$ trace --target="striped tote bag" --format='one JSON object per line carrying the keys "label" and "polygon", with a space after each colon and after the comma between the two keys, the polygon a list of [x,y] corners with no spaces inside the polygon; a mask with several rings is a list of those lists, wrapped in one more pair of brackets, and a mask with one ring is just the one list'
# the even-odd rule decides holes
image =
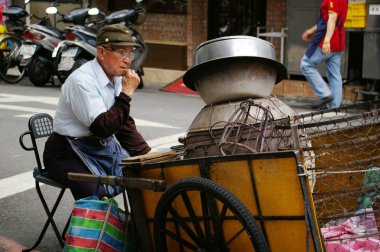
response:
{"label": "striped tote bag", "polygon": [[75,201],[68,230],[66,234],[66,244],[63,251],[87,252],[92,251],[101,252],[134,251],[133,246],[127,241],[126,228],[126,215],[118,206],[117,202],[113,199],[99,200],[97,196],[92,196]]}

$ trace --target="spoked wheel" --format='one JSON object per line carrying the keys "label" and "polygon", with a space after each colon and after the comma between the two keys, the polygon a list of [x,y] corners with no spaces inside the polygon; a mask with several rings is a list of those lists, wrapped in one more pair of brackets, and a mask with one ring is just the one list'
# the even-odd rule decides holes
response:
{"label": "spoked wheel", "polygon": [[18,83],[23,77],[25,73],[25,67],[20,67],[20,63],[21,59],[20,54],[21,43],[19,39],[12,37],[5,37],[0,40],[0,75],[2,79],[8,83],[13,84]]}
{"label": "spoked wheel", "polygon": [[162,195],[156,208],[154,219],[154,238],[157,251],[265,251],[269,251],[267,244],[258,227],[252,215],[240,201],[230,192],[220,185],[210,180],[202,178],[186,178],[175,183]]}

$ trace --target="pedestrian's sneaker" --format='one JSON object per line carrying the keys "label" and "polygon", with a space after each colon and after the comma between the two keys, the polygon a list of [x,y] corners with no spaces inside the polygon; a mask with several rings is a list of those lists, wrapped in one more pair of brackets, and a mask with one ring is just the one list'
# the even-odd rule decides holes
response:
{"label": "pedestrian's sneaker", "polygon": [[333,100],[333,97],[332,96],[329,96],[322,98],[317,101],[316,102],[312,104],[312,108],[314,109],[319,108],[325,105]]}

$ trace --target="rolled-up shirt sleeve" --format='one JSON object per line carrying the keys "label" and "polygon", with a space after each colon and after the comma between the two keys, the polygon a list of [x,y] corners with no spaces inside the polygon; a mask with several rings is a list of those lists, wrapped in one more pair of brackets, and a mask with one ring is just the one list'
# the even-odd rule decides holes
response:
{"label": "rolled-up shirt sleeve", "polygon": [[119,93],[121,94],[115,99],[115,104],[107,111],[99,115],[90,126],[90,131],[95,135],[102,138],[106,138],[114,134],[120,143],[122,147],[128,151],[132,157],[133,156],[144,154],[150,151],[151,149],[145,140],[142,136],[137,130],[133,117],[129,116],[131,98],[123,93]]}
{"label": "rolled-up shirt sleeve", "polygon": [[119,131],[128,120],[130,109],[130,104],[131,98],[123,93],[122,93],[117,97],[115,97],[115,102],[113,106],[109,110],[98,115],[95,120],[91,123],[90,127],[90,131],[95,135],[102,138],[106,138],[114,134]]}
{"label": "rolled-up shirt sleeve", "polygon": [[116,137],[122,146],[124,148],[133,156],[144,154],[148,153],[151,149],[144,139],[141,134],[137,131],[135,123],[132,117],[128,116],[128,120],[116,134]]}

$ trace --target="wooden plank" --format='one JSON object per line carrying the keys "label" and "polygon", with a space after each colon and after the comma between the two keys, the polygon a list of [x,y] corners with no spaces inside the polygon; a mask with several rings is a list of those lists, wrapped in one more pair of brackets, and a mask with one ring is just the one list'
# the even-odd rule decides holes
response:
{"label": "wooden plank", "polygon": [[[134,222],[134,227],[137,234],[141,252],[149,252],[153,251],[153,244],[150,237],[148,227],[144,209],[146,209],[142,200],[141,190],[137,189],[129,189],[128,192],[128,197]],[[135,177],[136,175],[134,171],[127,171],[125,175],[129,178]]]}
{"label": "wooden plank", "polygon": [[99,178],[101,184],[112,185],[119,185],[124,187],[128,189],[140,189],[144,190],[163,191],[166,189],[166,184],[165,180],[148,179],[142,178],[130,178],[111,176],[99,176],[90,174],[74,173],[68,173],[69,180],[76,181],[80,181],[92,183],[98,183]]}
{"label": "wooden plank", "polygon": [[138,156],[127,158],[121,161],[121,165],[129,165],[142,164],[140,165],[164,161],[174,160],[174,159],[178,158],[178,153],[174,151],[168,151],[170,152],[154,153],[150,153]]}
{"label": "wooden plank", "polygon": [[145,43],[150,44],[157,44],[168,45],[183,46],[187,46],[187,43],[185,42],[174,41],[160,40],[145,40],[144,39]]}

